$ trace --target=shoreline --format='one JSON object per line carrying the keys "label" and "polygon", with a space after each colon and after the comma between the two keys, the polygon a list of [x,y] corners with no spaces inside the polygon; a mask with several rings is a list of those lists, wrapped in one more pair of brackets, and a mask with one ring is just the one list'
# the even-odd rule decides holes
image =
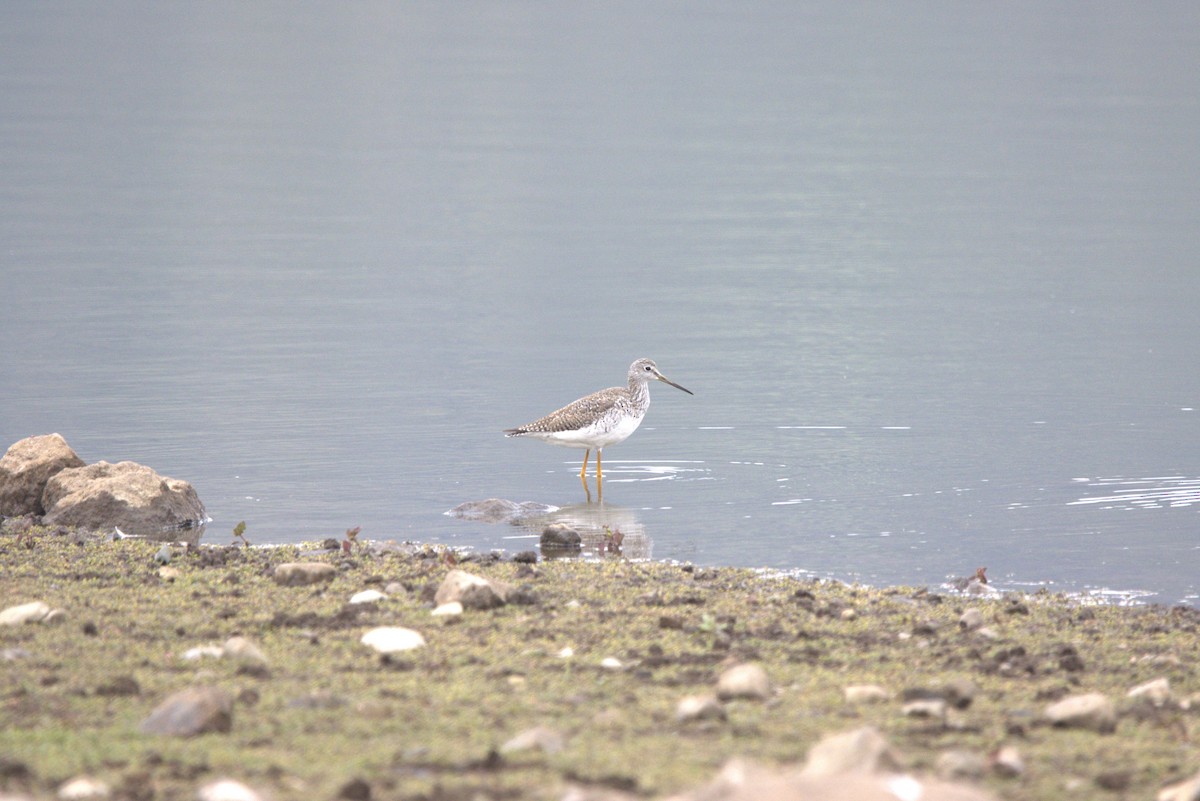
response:
{"label": "shoreline", "polygon": [[[1085,605],[1049,593],[957,596],[904,587],[877,588],[719,568],[607,558],[529,562],[421,545],[388,548],[355,543],[348,553],[299,546],[174,548],[161,565],[162,544],[132,538],[111,543],[35,529],[22,538],[0,533],[0,610],[41,600],[56,617],[0,628],[5,670],[0,678],[0,788],[25,798],[53,798],[64,783],[83,775],[105,784],[116,798],[195,798],[201,786],[223,777],[242,782],[265,799],[340,797],[471,799],[597,797],[659,798],[696,790],[737,757],[785,771],[828,736],[868,726],[882,734],[907,773],[922,780],[961,783],[989,798],[1147,797],[1200,771],[1192,742],[1200,731],[1200,701],[1194,656],[1200,613],[1190,607]],[[229,729],[185,737],[145,734],[141,726],[174,693],[196,687],[217,688],[231,700]],[[459,569],[513,593],[494,605],[436,616],[432,612],[441,584]],[[1046,707],[1082,694],[1103,696],[1113,718],[1100,724],[1050,723]],[[382,657],[360,641],[369,630],[397,627],[418,631],[424,646]],[[718,698],[718,682],[730,667],[759,665],[768,683],[747,697]],[[290,585],[276,581],[276,570],[287,562],[326,565],[318,583]],[[680,706],[692,697],[715,700],[693,719]],[[229,644],[241,637],[258,656],[238,656]],[[997,761],[1006,748],[1020,755],[1019,770]],[[1157,681],[1153,697],[1128,692]],[[372,590],[380,596],[359,604],[349,599]]]}

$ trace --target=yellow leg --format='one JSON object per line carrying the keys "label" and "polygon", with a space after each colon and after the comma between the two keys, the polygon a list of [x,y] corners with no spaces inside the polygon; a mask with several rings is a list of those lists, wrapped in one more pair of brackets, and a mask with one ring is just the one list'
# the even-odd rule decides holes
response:
{"label": "yellow leg", "polygon": [[580,475],[581,480],[585,479],[587,463],[588,463],[588,458],[590,454],[590,449],[585,450],[585,456],[581,470]]}
{"label": "yellow leg", "polygon": [[602,501],[602,467],[601,458],[602,450],[597,448],[596,470],[597,476],[597,493],[598,501]]}

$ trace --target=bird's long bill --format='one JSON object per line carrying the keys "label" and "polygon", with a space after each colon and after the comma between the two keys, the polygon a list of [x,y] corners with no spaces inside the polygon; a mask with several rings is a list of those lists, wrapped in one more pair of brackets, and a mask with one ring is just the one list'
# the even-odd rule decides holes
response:
{"label": "bird's long bill", "polygon": [[657,374],[657,378],[658,380],[685,392],[694,396],[694,393],[682,386],[672,381],[671,381],[661,374]]}

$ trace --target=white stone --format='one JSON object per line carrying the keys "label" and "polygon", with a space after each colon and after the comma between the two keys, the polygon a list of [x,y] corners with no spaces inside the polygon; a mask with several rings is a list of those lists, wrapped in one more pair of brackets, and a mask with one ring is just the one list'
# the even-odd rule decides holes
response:
{"label": "white stone", "polygon": [[560,658],[564,659],[568,659],[574,656],[574,649],[570,647],[565,647],[559,651],[557,655]]}
{"label": "white stone", "polygon": [[725,710],[716,697],[712,695],[702,695],[698,696],[688,696],[680,700],[676,709],[676,721],[685,722],[695,720],[722,720],[726,718]]}
{"label": "white stone", "polygon": [[890,699],[891,695],[885,688],[877,685],[857,685],[844,688],[844,694],[845,700],[849,703],[872,703],[886,701]]}
{"label": "white stone", "polygon": [[107,784],[97,779],[87,776],[79,776],[65,783],[58,789],[57,796],[62,801],[83,801],[87,799],[107,799],[110,795],[110,790]]}
{"label": "white stone", "polygon": [[1200,773],[1184,781],[1164,788],[1156,796],[1157,801],[1197,801],[1200,797]]}
{"label": "white stone", "polygon": [[961,628],[967,631],[973,631],[981,628],[984,624],[984,617],[982,611],[976,608],[969,608],[959,617],[959,624]]}
{"label": "white stone", "polygon": [[189,661],[197,661],[206,658],[222,658],[225,654],[225,650],[221,646],[211,645],[192,647],[182,654],[182,659]]}
{"label": "white stone", "polygon": [[261,671],[267,668],[270,662],[256,644],[244,637],[235,636],[227,640],[222,649],[222,656],[236,661],[244,668],[254,671]]}
{"label": "white stone", "polygon": [[991,758],[992,769],[999,775],[1010,778],[1020,777],[1025,771],[1025,764],[1017,748],[1010,745],[999,748]]}
{"label": "white stone", "polygon": [[770,697],[771,691],[770,681],[764,669],[756,664],[747,663],[734,666],[724,671],[718,679],[717,688],[717,696],[722,699],[745,698],[764,700]]}
{"label": "white stone", "polygon": [[1112,732],[1116,727],[1117,721],[1115,707],[1107,697],[1100,693],[1091,693],[1066,698],[1047,707],[1044,712],[1044,716],[1050,723],[1060,726],[1089,729],[1104,733]]}
{"label": "white stone", "polygon": [[226,778],[209,783],[200,788],[197,793],[197,801],[261,801],[261,796],[249,787],[237,781]]}
{"label": "white stone", "polygon": [[1163,676],[1133,688],[1126,695],[1131,698],[1137,698],[1145,700],[1157,707],[1165,705],[1170,698],[1170,689],[1169,680]]}
{"label": "white stone", "polygon": [[600,667],[610,670],[620,670],[623,666],[619,659],[612,657],[607,657],[600,661]]}
{"label": "white stone", "polygon": [[356,604],[375,603],[385,599],[389,596],[375,589],[368,589],[355,594],[349,600],[349,604]]}
{"label": "white stone", "polygon": [[41,622],[51,613],[51,608],[42,601],[36,601],[11,607],[0,612],[0,625],[19,625],[24,623]]}
{"label": "white stone", "polygon": [[946,699],[938,698],[911,700],[902,707],[902,714],[912,717],[918,717],[936,719],[945,719],[947,710]]}
{"label": "white stone", "polygon": [[548,754],[558,753],[564,749],[565,741],[562,735],[556,730],[542,726],[537,726],[520,733],[503,744],[500,748],[501,753],[509,753],[518,751],[539,749]]}
{"label": "white stone", "polygon": [[808,777],[825,776],[853,773],[865,774],[901,769],[901,760],[878,730],[872,727],[864,727],[824,738],[809,750],[801,775]]}
{"label": "white stone", "polygon": [[412,650],[426,645],[426,641],[420,633],[406,628],[398,627],[378,627],[367,632],[361,637],[361,642],[383,654]]}
{"label": "white stone", "polygon": [[431,615],[436,616],[453,616],[462,615],[464,611],[463,606],[460,601],[454,601],[442,604],[431,611]]}

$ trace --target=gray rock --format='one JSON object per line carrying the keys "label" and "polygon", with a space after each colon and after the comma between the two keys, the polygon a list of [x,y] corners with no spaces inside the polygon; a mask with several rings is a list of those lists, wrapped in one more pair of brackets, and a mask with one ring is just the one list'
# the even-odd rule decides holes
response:
{"label": "gray rock", "polygon": [[767,700],[771,694],[771,685],[767,674],[763,668],[756,664],[747,663],[734,666],[723,672],[718,679],[717,686],[717,696],[723,700],[742,698],[760,700]]}
{"label": "gray rock", "polygon": [[42,498],[46,524],[95,529],[118,527],[129,534],[152,536],[167,531],[192,528],[202,525],[208,518],[192,484],[185,481],[163,477],[148,467],[127,461],[114,464],[104,462],[61,470],[48,480]]}
{"label": "gray rock", "polygon": [[1101,693],[1091,693],[1083,695],[1071,696],[1048,706],[1043,713],[1045,719],[1053,725],[1072,728],[1083,728],[1107,734],[1115,730],[1117,723],[1116,711],[1112,702]]}
{"label": "gray rock", "polygon": [[337,574],[337,570],[333,565],[322,562],[299,562],[281,564],[276,567],[274,573],[274,581],[284,586],[304,586],[332,580]]}
{"label": "gray rock", "polygon": [[228,732],[232,726],[233,699],[226,691],[211,687],[193,687],[173,694],[163,701],[142,723],[140,728],[143,733],[176,736],[191,736],[209,732]]}
{"label": "gray rock", "polygon": [[44,515],[43,494],[49,479],[64,469],[82,467],[86,464],[70,447],[61,435],[56,433],[26,438],[14,443],[0,460],[0,517],[15,517],[28,514]]}
{"label": "gray rock", "polygon": [[512,589],[509,585],[481,577],[459,569],[454,569],[449,572],[435,594],[435,604],[439,607],[455,602],[460,603],[464,609],[491,609],[505,604]]}

